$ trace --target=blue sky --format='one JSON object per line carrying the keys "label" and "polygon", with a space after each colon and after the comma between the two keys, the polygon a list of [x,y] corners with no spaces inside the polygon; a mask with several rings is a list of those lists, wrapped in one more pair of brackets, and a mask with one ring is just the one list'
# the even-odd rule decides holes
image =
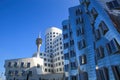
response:
{"label": "blue sky", "polygon": [[[43,39],[45,38],[44,35],[46,29],[52,26],[56,26],[60,28],[62,27],[61,23],[63,20],[68,18],[68,8],[71,7],[75,6],[79,4],[79,0],[0,0],[0,75],[2,71],[3,73],[4,71],[4,63],[5,59],[11,59],[18,58],[31,57],[34,52],[36,52],[36,47],[35,42],[37,36],[40,31]],[[42,45],[42,49],[40,50],[44,51],[44,43]]]}

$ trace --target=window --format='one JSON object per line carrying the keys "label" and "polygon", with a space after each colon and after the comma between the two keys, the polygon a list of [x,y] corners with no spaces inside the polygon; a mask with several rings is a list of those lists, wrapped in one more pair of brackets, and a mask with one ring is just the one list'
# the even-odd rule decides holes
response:
{"label": "window", "polygon": [[70,40],[70,44],[71,46],[74,45],[74,40]]}
{"label": "window", "polygon": [[50,72],[50,69],[47,70]]}
{"label": "window", "polygon": [[67,29],[67,25],[64,25],[63,28],[63,30],[66,30]]}
{"label": "window", "polygon": [[47,69],[45,67],[45,72],[47,72]]}
{"label": "window", "polygon": [[106,67],[102,67],[102,68],[96,70],[97,78],[97,80],[109,80],[109,73],[107,68]]}
{"label": "window", "polygon": [[113,0],[115,1],[111,1],[106,3],[108,8],[111,10],[112,9],[120,9],[120,5],[117,0]]}
{"label": "window", "polygon": [[27,68],[30,68],[30,62],[27,63]]}
{"label": "window", "polygon": [[21,66],[23,69],[24,65],[24,62],[21,62]]}
{"label": "window", "polygon": [[69,70],[69,64],[66,64],[65,67],[65,72]]}
{"label": "window", "polygon": [[60,60],[60,57],[58,57],[58,60]]}
{"label": "window", "polygon": [[76,16],[78,16],[82,14],[82,9],[80,9],[78,8],[75,13],[76,13]]}
{"label": "window", "polygon": [[44,61],[46,61],[46,58],[44,58]]}
{"label": "window", "polygon": [[71,67],[71,70],[73,70],[77,68],[76,63],[77,62],[72,62],[70,63]]}
{"label": "window", "polygon": [[64,59],[63,55],[62,57],[61,55],[61,59]]}
{"label": "window", "polygon": [[59,68],[59,71],[62,71],[62,68]]}
{"label": "window", "polygon": [[62,44],[62,42],[59,43]]}
{"label": "window", "polygon": [[115,78],[115,80],[120,80],[120,65],[115,65],[117,66],[111,66],[112,68],[113,73]]}
{"label": "window", "polygon": [[112,49],[111,48],[110,43],[107,43],[106,46],[106,48],[108,52],[108,54],[112,53]]}
{"label": "window", "polygon": [[80,76],[80,80],[88,80],[88,73],[86,72],[80,72],[79,75]]}
{"label": "window", "polygon": [[8,74],[11,76],[13,73],[14,72],[10,70],[9,72],[8,70]]}
{"label": "window", "polygon": [[40,68],[40,64],[37,64],[37,68]]}
{"label": "window", "polygon": [[71,76],[71,80],[77,80],[77,76]]}
{"label": "window", "polygon": [[61,62],[59,62],[59,67],[61,64]]}
{"label": "window", "polygon": [[68,34],[66,33],[67,34],[63,34],[63,39],[67,39],[68,38]]}
{"label": "window", "polygon": [[64,62],[62,62],[62,65],[64,65]]}
{"label": "window", "polygon": [[16,69],[15,74],[17,77],[18,75],[18,71]]}
{"label": "window", "polygon": [[44,63],[44,66],[47,66],[47,63]]}
{"label": "window", "polygon": [[12,65],[12,63],[10,61],[8,64],[8,67],[11,67]]}
{"label": "window", "polygon": [[26,71],[22,70],[22,76],[25,76],[25,72]]}
{"label": "window", "polygon": [[52,63],[51,66],[52,67],[53,67]]}
{"label": "window", "polygon": [[83,38],[82,40],[78,42],[78,48],[79,50],[86,47],[85,40]]}
{"label": "window", "polygon": [[14,67],[17,67],[17,62],[15,62],[14,65]]}
{"label": "window", "polygon": [[65,53],[67,54],[64,54],[65,60],[68,60],[69,58],[69,53]]}
{"label": "window", "polygon": [[61,54],[63,54],[63,51],[61,51]]}
{"label": "window", "polygon": [[83,65],[87,63],[87,59],[85,54],[80,56],[79,57],[80,65]]}
{"label": "window", "polygon": [[98,40],[99,40],[101,36],[100,33],[99,29],[95,30],[95,39]]}
{"label": "window", "polygon": [[68,48],[69,46],[69,44],[68,43],[64,43],[64,49]]}
{"label": "window", "polygon": [[48,67],[50,67],[50,64],[48,64]]}
{"label": "window", "polygon": [[76,19],[76,25],[81,24],[83,21],[83,19],[81,15],[80,17]]}
{"label": "window", "polygon": [[94,19],[96,19],[96,18],[98,15],[98,13],[95,8],[92,8],[91,13]]}
{"label": "window", "polygon": [[96,56],[97,60],[98,60],[104,57],[104,48],[101,46],[97,48],[96,51]]}
{"label": "window", "polygon": [[102,21],[99,26],[101,30],[103,35],[105,35],[108,30],[109,30],[106,24]]}
{"label": "window", "polygon": [[120,47],[116,40],[117,39],[114,39],[110,41],[111,49],[112,49],[112,53],[115,53],[119,51]]}
{"label": "window", "polygon": [[70,57],[75,57],[76,55],[75,51],[73,50],[71,50],[70,53]]}
{"label": "window", "polygon": [[86,7],[88,7],[90,3],[90,0],[84,0]]}

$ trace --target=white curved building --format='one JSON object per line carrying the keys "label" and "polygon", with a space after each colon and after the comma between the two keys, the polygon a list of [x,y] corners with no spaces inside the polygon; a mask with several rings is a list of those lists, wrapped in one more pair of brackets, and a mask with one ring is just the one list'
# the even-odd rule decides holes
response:
{"label": "white curved building", "polygon": [[48,28],[45,33],[45,52],[52,54],[53,52],[53,40],[58,36],[61,34],[62,34],[62,30],[58,28],[54,27],[50,27],[52,28]]}

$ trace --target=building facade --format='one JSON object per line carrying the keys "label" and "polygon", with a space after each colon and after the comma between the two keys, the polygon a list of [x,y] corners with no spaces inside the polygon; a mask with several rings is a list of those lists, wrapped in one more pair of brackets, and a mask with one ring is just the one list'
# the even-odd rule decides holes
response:
{"label": "building facade", "polygon": [[43,65],[44,67],[43,63],[43,59],[38,58],[34,57],[35,58],[26,58],[16,59],[6,60],[5,63],[5,72],[6,80],[39,80],[40,76],[37,76],[43,74],[44,72],[44,70]]}
{"label": "building facade", "polygon": [[[62,23],[63,27],[63,35],[64,51],[63,51],[65,59],[65,72],[66,80],[120,80],[120,34],[120,1],[118,0],[78,0],[80,1],[80,5],[73,7],[69,8],[69,16],[68,20],[64,20]],[[70,44],[73,43],[73,45]]]}
{"label": "building facade", "polygon": [[63,49],[63,45],[62,30],[59,29],[54,27],[52,27],[46,30],[45,45],[46,43],[45,47],[45,51],[47,52],[40,52],[40,48],[42,43],[42,38],[41,40],[40,35],[36,40],[37,50],[36,54],[35,52],[31,58],[24,58],[16,59],[6,60],[5,63],[5,75],[7,80],[63,80],[64,76],[64,58]]}
{"label": "building facade", "polygon": [[52,57],[53,69],[53,73],[64,73],[64,60],[63,47],[63,43],[62,30],[58,28],[54,27],[50,27],[52,28],[48,28],[46,31],[45,36],[45,52],[51,56]]}

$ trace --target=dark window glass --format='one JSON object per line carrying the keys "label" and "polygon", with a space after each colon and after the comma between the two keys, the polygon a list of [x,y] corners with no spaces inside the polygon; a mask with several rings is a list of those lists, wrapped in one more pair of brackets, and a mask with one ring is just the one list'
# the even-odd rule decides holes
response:
{"label": "dark window glass", "polygon": [[105,35],[108,30],[109,30],[106,24],[102,21],[99,26],[101,30],[103,35]]}
{"label": "dark window glass", "polygon": [[118,66],[112,66],[112,70],[115,78],[115,80],[120,80],[120,65],[116,65]]}
{"label": "dark window glass", "polygon": [[27,68],[31,67],[30,66],[30,63],[27,63]]}
{"label": "dark window glass", "polygon": [[95,50],[97,60],[98,60],[104,57],[104,48],[101,46],[97,48],[96,51]]}
{"label": "dark window glass", "polygon": [[94,19],[96,19],[96,18],[98,15],[98,13],[95,8],[92,8],[91,13]]}
{"label": "dark window glass", "polygon": [[97,80],[109,80],[109,73],[107,68],[105,67],[101,68],[96,70],[97,77]]}

